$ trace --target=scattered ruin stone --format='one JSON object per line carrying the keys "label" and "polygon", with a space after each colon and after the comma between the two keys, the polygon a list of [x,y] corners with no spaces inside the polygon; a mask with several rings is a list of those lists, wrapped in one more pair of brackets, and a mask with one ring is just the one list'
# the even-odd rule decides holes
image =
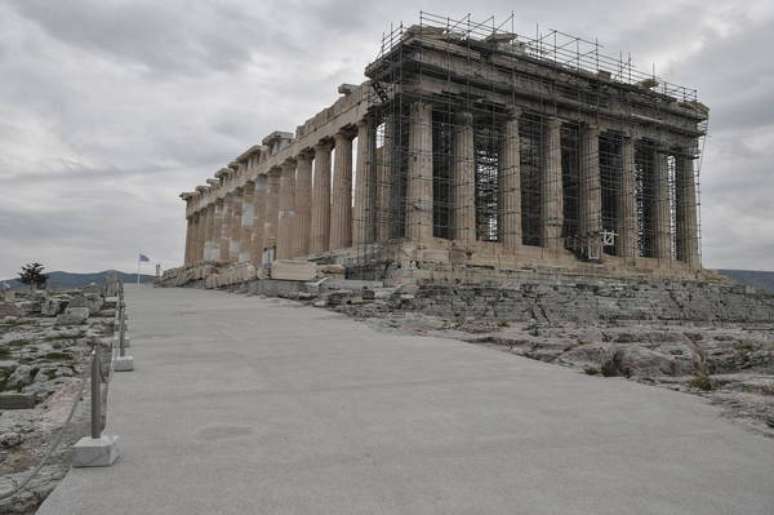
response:
{"label": "scattered ruin stone", "polygon": [[67,326],[84,324],[89,317],[90,311],[88,307],[68,307],[63,314],[58,316],[56,320],[56,326]]}

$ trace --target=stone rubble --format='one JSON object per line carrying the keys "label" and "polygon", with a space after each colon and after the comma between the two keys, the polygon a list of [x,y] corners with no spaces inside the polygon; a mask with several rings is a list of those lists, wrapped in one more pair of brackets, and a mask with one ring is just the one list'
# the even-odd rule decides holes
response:
{"label": "stone rubble", "polygon": [[[116,299],[107,297],[117,295],[117,282],[109,281],[103,286],[92,285],[83,289],[56,292],[38,291],[16,291],[11,299],[0,304],[0,495],[11,490],[27,477],[43,456],[53,438],[61,429],[80,390],[81,380],[87,372],[91,349],[95,344],[103,347],[103,365],[108,371]],[[69,447],[89,430],[89,415],[88,402],[80,402],[70,425],[66,427],[63,441],[36,478],[22,491],[9,498],[0,500],[0,513],[19,514],[32,514],[68,470],[70,464]],[[88,387],[83,394],[88,396]]]}

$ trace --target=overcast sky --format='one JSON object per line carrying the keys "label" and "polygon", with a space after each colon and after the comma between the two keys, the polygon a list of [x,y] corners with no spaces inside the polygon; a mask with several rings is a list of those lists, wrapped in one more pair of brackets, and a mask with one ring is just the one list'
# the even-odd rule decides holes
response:
{"label": "overcast sky", "polygon": [[627,0],[511,2],[497,1],[366,1],[65,0],[0,0],[0,279],[13,276],[21,264],[38,259],[50,269],[84,272],[114,268],[133,271],[139,249],[167,268],[181,263],[184,238],[184,204],[176,195],[189,190],[273,130],[290,130],[335,100],[338,83],[364,81],[363,68],[377,53],[381,35],[390,22],[416,22],[419,8],[444,15],[506,18],[515,9],[517,32],[534,33],[535,23],[598,40],[613,54],[632,52],[635,63],[647,71],[655,61],[657,73],[674,82],[699,89],[700,99],[711,108],[710,130],[702,172],[703,255],[707,267],[774,270],[774,56],[774,2],[768,0],[727,1]]}

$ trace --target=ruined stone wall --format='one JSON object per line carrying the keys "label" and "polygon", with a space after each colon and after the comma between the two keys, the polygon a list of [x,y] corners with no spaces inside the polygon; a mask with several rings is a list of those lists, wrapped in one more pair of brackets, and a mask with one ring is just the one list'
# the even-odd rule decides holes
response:
{"label": "ruined stone wall", "polygon": [[558,278],[550,282],[527,282],[507,288],[491,286],[449,286],[428,284],[419,287],[412,299],[404,299],[399,309],[420,311],[426,314],[445,318],[472,317],[508,322],[536,320],[540,322],[615,320],[679,321],[752,323],[759,322],[774,322],[774,295],[760,293],[743,286],[732,286],[695,282],[600,280],[563,280]]}

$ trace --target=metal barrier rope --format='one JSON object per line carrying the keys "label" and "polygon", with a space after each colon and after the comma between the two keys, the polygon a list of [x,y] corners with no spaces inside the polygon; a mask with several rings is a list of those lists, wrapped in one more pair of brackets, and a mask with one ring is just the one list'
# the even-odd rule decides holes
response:
{"label": "metal barrier rope", "polygon": [[[93,366],[91,367],[84,367],[80,377],[81,382],[79,388],[78,393],[75,397],[67,417],[52,445],[47,450],[42,459],[24,481],[12,490],[6,493],[0,494],[0,501],[13,496],[25,488],[37,475],[60,444],[64,436],[65,432],[73,417],[78,404],[82,399],[85,386],[87,373]],[[90,354],[92,363],[96,362],[97,354],[96,350],[92,350]],[[100,378],[102,381],[101,365],[100,367]]]}

